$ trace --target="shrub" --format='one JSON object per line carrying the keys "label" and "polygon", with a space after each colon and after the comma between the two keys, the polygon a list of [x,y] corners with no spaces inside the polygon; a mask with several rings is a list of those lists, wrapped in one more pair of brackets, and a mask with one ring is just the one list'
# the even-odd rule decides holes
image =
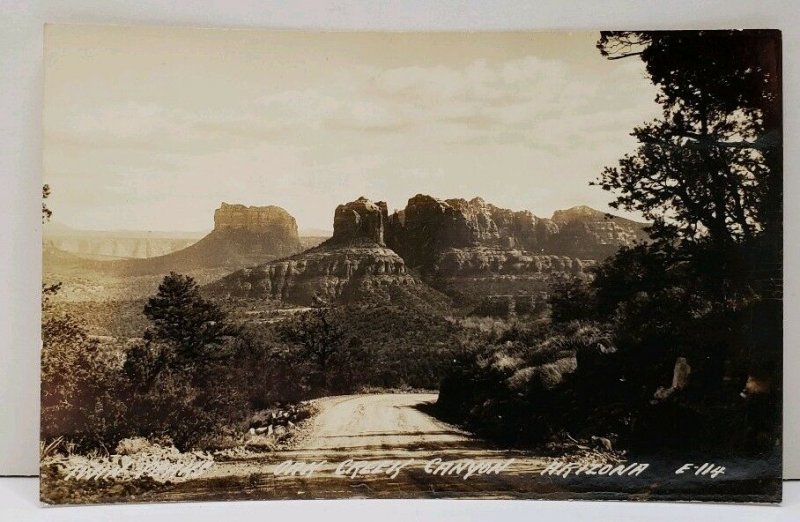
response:
{"label": "shrub", "polygon": [[129,432],[124,399],[125,384],[120,372],[119,347],[103,343],[89,336],[84,328],[70,315],[57,312],[52,302],[52,296],[60,290],[60,285],[43,286],[41,374],[41,399],[42,409],[41,436],[43,440],[65,439],[83,449],[91,447],[113,447],[117,440]]}
{"label": "shrub", "polygon": [[145,385],[134,386],[130,399],[130,418],[138,435],[171,442],[182,451],[194,448],[202,438],[222,433],[233,424],[241,423],[250,409],[235,382],[235,376],[210,368],[202,377],[172,370],[161,371]]}
{"label": "shrub", "polygon": [[550,307],[552,320],[556,323],[590,319],[594,318],[597,313],[597,305],[595,292],[583,277],[561,277],[554,279],[550,286],[550,295],[548,301]]}

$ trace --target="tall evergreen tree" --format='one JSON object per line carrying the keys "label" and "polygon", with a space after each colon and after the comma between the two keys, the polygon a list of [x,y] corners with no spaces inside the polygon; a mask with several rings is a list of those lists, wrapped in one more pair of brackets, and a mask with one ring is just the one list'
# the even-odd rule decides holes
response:
{"label": "tall evergreen tree", "polygon": [[618,194],[611,206],[640,212],[653,223],[652,232],[655,239],[682,245],[700,245],[704,250],[707,274],[715,274],[715,286],[720,290],[731,279],[741,275],[742,269],[731,262],[736,256],[738,245],[746,244],[759,250],[760,271],[779,285],[782,230],[781,91],[780,82],[780,34],[776,31],[701,31],[639,32],[602,32],[597,45],[602,55],[612,60],[635,56],[641,59],[659,92],[656,100],[663,108],[662,118],[635,128],[633,134],[640,144],[635,153],[624,157],[617,167],[605,169],[596,184]]}
{"label": "tall evergreen tree", "polygon": [[227,322],[227,314],[216,304],[203,298],[200,294],[198,284],[192,277],[172,272],[165,277],[159,286],[157,294],[150,298],[144,308],[144,315],[152,321],[152,326],[147,329],[144,336],[147,341],[164,343],[173,348],[176,365],[190,367],[209,358],[215,358],[215,352],[225,339],[236,334],[236,328]]}

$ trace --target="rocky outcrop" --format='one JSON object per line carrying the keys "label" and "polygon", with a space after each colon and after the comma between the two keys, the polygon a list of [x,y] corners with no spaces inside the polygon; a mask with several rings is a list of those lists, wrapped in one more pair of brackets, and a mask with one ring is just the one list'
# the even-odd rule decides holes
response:
{"label": "rocky outcrop", "polygon": [[301,248],[297,225],[295,218],[282,208],[275,206],[265,206],[261,207],[236,204],[228,204],[223,202],[220,208],[215,211],[214,218],[215,227],[210,236],[215,236],[230,242],[232,247],[259,262],[266,259],[255,259],[261,256],[282,257],[298,252]]}
{"label": "rocky outcrop", "polygon": [[287,258],[238,271],[206,287],[206,291],[214,295],[244,298],[277,300],[298,305],[313,306],[370,301],[383,303],[394,302],[444,302],[445,298],[410,273],[403,258],[384,244],[384,233],[389,214],[385,202],[374,203],[362,197],[352,202],[338,206],[334,213],[334,236],[314,248]]}
{"label": "rocky outcrop", "polygon": [[462,249],[448,249],[439,254],[433,267],[433,273],[444,277],[453,274],[501,274],[508,275],[531,274],[546,274],[554,272],[576,274],[580,274],[588,263],[576,258],[566,256],[546,255],[537,255],[523,250],[482,247],[471,247]]}
{"label": "rocky outcrop", "polygon": [[440,200],[426,195],[418,194],[409,200],[404,210],[394,213],[389,219],[387,243],[396,250],[413,266],[429,267],[439,252],[449,248],[463,248],[475,246],[486,246],[506,248],[518,248],[537,251],[554,231],[553,224],[534,216],[530,211],[512,211],[487,204],[480,197],[471,200],[457,199]]}
{"label": "rocky outcrop", "polygon": [[270,234],[276,242],[283,242],[290,243],[295,247],[299,237],[297,225],[294,217],[281,207],[275,206],[247,206],[240,204],[230,204],[223,202],[219,208],[214,211],[214,231],[242,231],[260,234]]}
{"label": "rocky outcrop", "polygon": [[96,269],[129,275],[162,274],[171,271],[183,272],[191,270],[211,268],[227,268],[232,270],[291,255],[301,250],[296,221],[288,212],[278,206],[248,207],[243,205],[223,203],[214,213],[214,230],[191,246],[166,255],[149,258],[102,262],[95,263]]}
{"label": "rocky outcrop", "polygon": [[528,302],[531,297],[544,298],[550,282],[558,276],[583,276],[586,267],[613,254],[620,247],[646,238],[642,224],[616,217],[608,217],[603,213],[583,206],[556,212],[552,219],[538,217],[528,210],[513,211],[487,203],[482,198],[464,199],[439,199],[426,195],[418,194],[410,199],[405,208],[389,216],[385,234],[387,245],[399,253],[410,267],[419,270],[426,282],[448,294],[462,304],[481,302],[517,302]]}
{"label": "rocky outcrop", "polygon": [[356,297],[391,286],[414,286],[422,283],[407,272],[404,260],[391,250],[376,244],[333,248],[318,247],[307,252],[282,260],[239,271],[208,287],[209,291],[238,297],[279,300],[305,306],[350,302]]}
{"label": "rocky outcrop", "polygon": [[[585,270],[595,262],[564,256],[536,254],[524,250],[493,247],[469,247],[458,249],[448,249],[438,254],[430,270],[426,274],[426,278],[433,286],[454,298],[460,305],[479,306],[488,302],[507,302],[526,303],[525,310],[532,311],[535,307],[532,303],[546,299],[550,284],[555,278],[568,277],[585,277]],[[523,310],[523,306],[518,304],[517,311]]]}
{"label": "rocky outcrop", "polygon": [[345,242],[357,238],[366,238],[380,245],[385,245],[384,236],[385,227],[388,221],[388,209],[385,202],[374,203],[364,197],[360,197],[359,199],[337,207],[334,214],[334,226],[333,239],[337,242]]}
{"label": "rocky outcrop", "polygon": [[604,259],[612,255],[622,246],[629,246],[637,242],[646,241],[649,237],[644,230],[645,224],[604,213],[586,206],[577,206],[569,209],[557,211],[553,214],[552,221],[558,228],[558,232],[550,246],[550,250],[555,253],[589,259]]}
{"label": "rocky outcrop", "polygon": [[398,252],[412,266],[418,266],[427,271],[442,251],[452,248],[465,248],[479,246],[506,249],[516,249],[543,255],[559,255],[599,261],[611,255],[620,247],[646,238],[643,228],[643,224],[617,217],[612,217],[588,207],[578,207],[556,212],[552,219],[541,218],[526,210],[514,211],[487,204],[482,198],[441,200],[430,196],[419,194],[410,199],[406,207],[389,217],[386,235],[387,244]]}

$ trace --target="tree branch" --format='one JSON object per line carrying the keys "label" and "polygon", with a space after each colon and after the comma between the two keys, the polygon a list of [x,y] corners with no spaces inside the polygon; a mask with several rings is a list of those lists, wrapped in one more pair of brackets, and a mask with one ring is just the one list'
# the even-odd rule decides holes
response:
{"label": "tree branch", "polygon": [[641,51],[637,52],[633,52],[625,53],[618,55],[614,56],[608,55],[605,57],[609,60],[617,60],[627,58],[633,56],[637,56],[642,54],[644,52]]}
{"label": "tree branch", "polygon": [[746,141],[745,140],[733,142],[716,140],[706,135],[688,132],[675,134],[676,137],[683,137],[695,140],[700,143],[704,143],[726,148],[748,148],[761,149],[766,148],[763,138],[759,138],[752,142]]}
{"label": "tree branch", "polygon": [[[700,145],[705,146],[713,146],[723,148],[748,149],[764,150],[771,147],[771,139],[760,138],[752,142],[743,140],[741,141],[720,141],[700,134],[688,132],[682,133],[675,133],[667,136],[667,138],[685,138],[693,141],[695,147]],[[673,147],[677,145],[667,140],[644,137],[639,137],[640,142],[645,143],[663,145]]]}

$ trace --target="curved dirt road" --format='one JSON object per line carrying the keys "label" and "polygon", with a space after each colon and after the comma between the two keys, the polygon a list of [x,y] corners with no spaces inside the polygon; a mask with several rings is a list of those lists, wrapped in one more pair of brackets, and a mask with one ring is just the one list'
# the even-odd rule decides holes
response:
{"label": "curved dirt road", "polygon": [[[432,394],[377,394],[323,398],[318,400],[319,411],[301,430],[305,435],[293,449],[216,459],[213,466],[198,478],[175,484],[166,483],[143,492],[129,493],[119,485],[98,497],[97,502],[140,501],[373,498],[459,498],[646,499],[675,500],[676,488],[687,488],[685,479],[675,478],[674,467],[658,475],[606,477],[601,474],[561,477],[540,473],[550,460],[531,452],[496,449],[460,430],[423,413],[436,396]],[[734,493],[741,494],[741,482],[734,479],[726,487]],[[719,501],[721,490],[710,490],[708,499]],[[691,491],[700,491],[706,478],[699,477]]]}
{"label": "curved dirt road", "polygon": [[[214,465],[198,478],[175,484],[168,483],[134,497],[116,492],[100,500],[108,503],[126,498],[139,501],[160,500],[172,501],[181,500],[383,498],[512,498],[673,499],[678,487],[687,487],[685,479],[675,478],[674,467],[659,475],[606,477],[601,474],[561,477],[541,474],[549,460],[535,453],[494,448],[465,432],[424,413],[436,398],[436,394],[373,394],[329,397],[318,400],[319,412],[301,428],[302,435],[293,449],[253,454],[215,460]],[[741,486],[735,478],[729,486],[736,493]],[[718,500],[720,494],[711,489],[709,500]],[[694,490],[706,479],[701,477]]]}
{"label": "curved dirt road", "polygon": [[398,394],[357,395],[323,398],[316,402],[320,410],[310,424],[308,433],[297,449],[308,451],[320,451],[326,454],[332,450],[356,454],[395,454],[423,450],[473,449],[477,444],[467,433],[432,417],[419,409],[436,402],[437,394]]}
{"label": "curved dirt road", "polygon": [[[318,411],[300,431],[293,448],[251,457],[219,462],[200,478],[186,482],[152,496],[161,500],[291,498],[416,498],[457,497],[504,498],[525,497],[533,484],[530,479],[544,466],[544,458],[528,453],[494,448],[456,427],[424,413],[436,400],[437,394],[411,393],[353,395],[321,398],[315,401]],[[455,461],[475,465],[502,465],[502,472],[473,475],[465,478],[463,473],[434,473],[437,465]]]}

